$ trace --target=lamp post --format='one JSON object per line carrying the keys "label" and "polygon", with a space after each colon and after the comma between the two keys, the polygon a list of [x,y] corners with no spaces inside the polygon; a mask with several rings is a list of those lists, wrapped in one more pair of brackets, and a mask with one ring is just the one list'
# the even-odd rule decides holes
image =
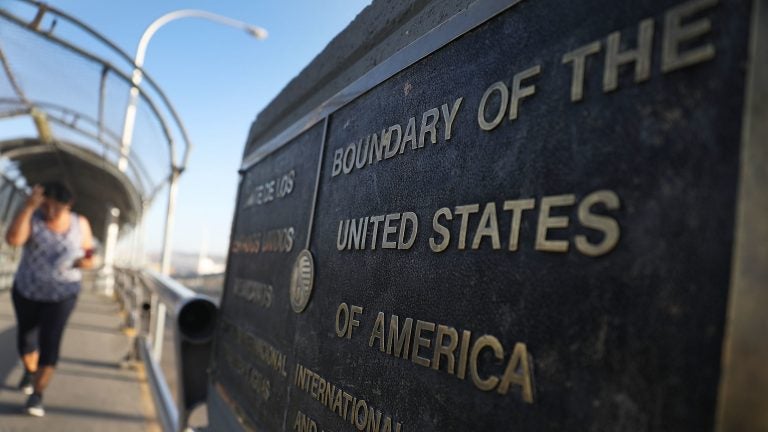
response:
{"label": "lamp post", "polygon": [[[141,37],[138,45],[134,61],[134,68],[131,80],[132,85],[125,113],[123,129],[121,139],[121,151],[117,169],[124,173],[128,166],[128,160],[135,124],[136,108],[139,92],[139,86],[143,78],[142,67],[149,42],[159,28],[172,21],[184,18],[200,18],[242,30],[256,39],[266,39],[268,32],[263,28],[206,11],[191,9],[183,9],[170,12],[158,18],[147,27]],[[169,179],[169,193],[161,263],[161,272],[166,275],[170,274],[171,243],[171,233],[173,226],[177,188],[177,182],[182,170],[175,162],[171,159],[171,173]]]}
{"label": "lamp post", "polygon": [[[134,61],[134,68],[131,79],[131,89],[125,113],[123,129],[121,139],[121,151],[117,169],[124,173],[128,166],[128,160],[135,123],[136,108],[139,92],[139,86],[143,78],[142,67],[149,42],[157,30],[164,25],[172,21],[184,18],[200,18],[243,30],[256,39],[266,39],[267,31],[260,27],[202,10],[182,9],[165,14],[154,21],[146,28],[139,41]],[[171,172],[169,178],[169,189],[160,271],[167,276],[170,272],[171,250],[171,234],[173,229],[178,180],[183,168],[176,165],[176,160],[171,159]],[[153,332],[152,339],[153,356],[157,362],[161,358],[166,309],[165,305],[153,296],[152,302],[154,323],[149,324]]]}

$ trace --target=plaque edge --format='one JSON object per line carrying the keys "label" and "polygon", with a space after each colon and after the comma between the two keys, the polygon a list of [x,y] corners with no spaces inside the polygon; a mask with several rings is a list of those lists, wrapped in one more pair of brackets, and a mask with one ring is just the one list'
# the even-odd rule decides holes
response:
{"label": "plaque edge", "polygon": [[283,131],[244,156],[240,170],[246,171],[285,145],[290,141],[354,100],[383,82],[458,38],[524,0],[478,0],[466,9],[458,13],[404,47],[390,57],[361,76],[333,96],[305,115]]}
{"label": "plaque edge", "polygon": [[740,161],[728,301],[721,358],[721,367],[715,424],[715,431],[722,432],[740,430],[758,430],[768,424],[768,362],[768,344],[766,340],[768,317],[764,309],[768,304],[768,291],[765,286],[768,276],[768,226],[765,218],[768,214],[768,196],[765,189],[768,172],[768,120],[765,108],[768,104],[768,87],[764,78],[768,75],[768,3],[762,0],[752,0],[745,93],[741,137]]}

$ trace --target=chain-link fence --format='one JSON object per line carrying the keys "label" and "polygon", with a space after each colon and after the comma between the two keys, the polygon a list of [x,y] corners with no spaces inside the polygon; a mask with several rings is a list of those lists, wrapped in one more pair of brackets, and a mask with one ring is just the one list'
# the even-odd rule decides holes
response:
{"label": "chain-link fence", "polygon": [[[186,133],[173,108],[155,82],[145,72],[140,86],[133,86],[132,78],[136,68],[130,56],[88,26],[63,12],[38,2],[29,0],[9,0],[0,4],[0,157],[16,160],[23,175],[29,181],[31,176],[46,177],[40,170],[50,169],[49,176],[64,175],[67,183],[90,194],[89,198],[109,201],[110,195],[116,193],[112,184],[83,185],[99,177],[90,175],[85,165],[71,163],[69,158],[60,156],[74,146],[80,159],[95,161],[90,164],[122,182],[126,191],[138,198],[131,200],[113,200],[113,204],[128,202],[121,210],[123,224],[135,224],[144,206],[152,201],[167,182],[173,171],[183,169],[189,148]],[[126,139],[125,120],[132,87],[137,89],[135,98],[136,116],[132,139]],[[36,174],[31,174],[23,161],[31,155],[47,156],[43,163],[33,164]]]}

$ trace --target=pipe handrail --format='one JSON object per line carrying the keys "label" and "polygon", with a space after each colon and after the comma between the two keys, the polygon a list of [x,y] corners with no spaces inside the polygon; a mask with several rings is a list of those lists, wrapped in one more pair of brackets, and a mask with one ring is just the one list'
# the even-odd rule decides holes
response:
{"label": "pipe handrail", "polygon": [[139,357],[146,366],[147,377],[156,406],[161,408],[156,410],[158,417],[164,431],[180,431],[178,410],[174,401],[170,390],[166,382],[161,368],[158,363],[151,354],[152,350],[148,340],[145,336],[141,336],[138,343]]}
{"label": "pipe handrail", "polygon": [[[122,267],[114,267],[119,279],[118,293],[123,305],[134,309],[126,315],[127,327],[139,327],[140,333],[136,339],[135,352],[126,357],[141,360],[145,365],[159,419],[165,431],[180,431],[186,429],[191,411],[205,399],[206,386],[201,386],[201,374],[207,373],[207,355],[199,356],[210,348],[212,341],[217,308],[216,302],[208,296],[196,293],[170,277],[149,269],[130,269]],[[179,400],[174,401],[159,362],[161,356],[166,314],[172,316],[178,374]],[[148,293],[152,296],[151,307],[144,296]],[[150,325],[141,325],[148,320]],[[153,314],[147,317],[146,312]],[[187,358],[190,353],[192,358]]]}
{"label": "pipe handrail", "polygon": [[141,270],[140,274],[153,292],[160,296],[161,300],[170,307],[171,311],[178,312],[188,302],[197,296],[195,292],[179,283],[170,277],[158,272],[150,270]]}

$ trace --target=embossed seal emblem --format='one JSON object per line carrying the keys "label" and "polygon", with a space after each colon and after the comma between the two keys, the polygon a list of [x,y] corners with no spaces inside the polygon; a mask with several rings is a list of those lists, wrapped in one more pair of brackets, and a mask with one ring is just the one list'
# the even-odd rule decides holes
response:
{"label": "embossed seal emblem", "polygon": [[312,294],[314,275],[314,263],[312,255],[310,251],[305,249],[300,252],[294,264],[291,276],[290,293],[291,306],[296,313],[301,313],[306,307]]}

